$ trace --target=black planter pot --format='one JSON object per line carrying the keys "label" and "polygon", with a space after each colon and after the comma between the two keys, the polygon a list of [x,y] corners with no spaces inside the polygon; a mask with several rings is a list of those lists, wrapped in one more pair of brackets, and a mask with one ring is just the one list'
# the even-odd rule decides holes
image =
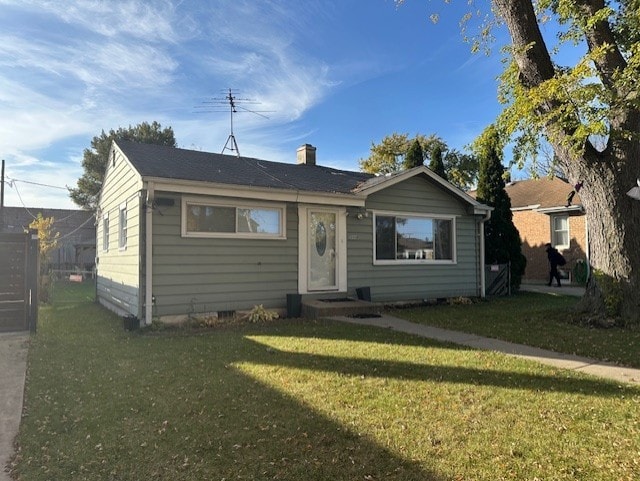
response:
{"label": "black planter pot", "polygon": [[299,318],[301,315],[301,294],[287,294],[287,318]]}
{"label": "black planter pot", "polygon": [[370,287],[359,287],[361,288],[356,288],[357,299],[361,300],[371,302],[371,292]]}
{"label": "black planter pot", "polygon": [[124,330],[129,331],[131,331],[139,329],[140,325],[140,321],[139,320],[136,316],[132,315],[128,315],[128,316],[123,317],[123,322]]}

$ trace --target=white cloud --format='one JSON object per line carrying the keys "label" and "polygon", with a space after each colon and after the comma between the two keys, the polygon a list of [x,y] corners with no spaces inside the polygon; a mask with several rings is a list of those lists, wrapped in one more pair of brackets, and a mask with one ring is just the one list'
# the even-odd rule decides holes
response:
{"label": "white cloud", "polygon": [[171,57],[160,49],[144,44],[127,44],[120,42],[90,42],[83,39],[72,41],[65,45],[44,41],[22,39],[14,36],[0,35],[0,65],[7,68],[20,69],[22,77],[28,82],[42,82],[46,78],[64,92],[70,90],[78,91],[78,80],[86,87],[98,87],[109,90],[125,90],[136,86],[147,88],[165,85],[171,81],[171,74],[178,65]]}
{"label": "white cloud", "polygon": [[[314,35],[315,21],[327,14],[319,4],[240,0],[232,2],[186,2],[163,0],[120,0],[113,2],[93,0],[0,0],[6,15],[0,22],[0,152],[11,164],[15,178],[55,180],[57,184],[74,186],[82,170],[78,162],[83,152],[62,152],[54,159],[43,159],[38,152],[58,151],[72,140],[85,135],[87,148],[91,138],[103,130],[154,120],[173,127],[181,147],[220,152],[229,134],[229,120],[226,114],[193,115],[193,106],[202,100],[201,93],[212,88],[214,93],[225,87],[238,89],[240,97],[253,99],[260,103],[241,105],[249,110],[265,112],[269,119],[247,113],[237,114],[236,136],[242,155],[294,162],[295,152],[281,151],[279,146],[304,136],[289,124],[319,103],[338,85],[337,78],[372,68],[364,61],[357,67],[345,65],[333,68],[320,58],[300,49],[298,39]],[[41,204],[46,193],[48,201],[58,197],[57,205],[70,205],[66,192],[34,188],[27,184],[16,184],[28,205]],[[7,197],[13,205],[21,205],[12,188]],[[283,125],[291,127],[284,138],[280,129]],[[23,21],[10,23],[12,13]]]}
{"label": "white cloud", "polygon": [[67,24],[100,35],[113,38],[124,35],[148,41],[175,41],[182,35],[190,31],[184,22],[180,33],[174,29],[173,21],[175,14],[174,4],[170,1],[156,0],[152,1],[140,0],[119,0],[110,2],[98,0],[21,0],[19,1],[7,1],[3,3],[21,8],[35,14],[55,17]]}
{"label": "white cloud", "polygon": [[[20,157],[20,152],[40,149],[61,138],[78,135],[87,132],[90,127],[90,121],[84,117],[76,106],[54,100],[15,82],[8,81],[0,76],[0,91],[5,93],[0,95],[0,148],[2,153]],[[6,92],[13,92],[11,96],[6,96]]]}
{"label": "white cloud", "polygon": [[329,69],[326,65],[301,67],[291,65],[285,66],[282,71],[266,73],[264,77],[267,85],[264,89],[264,104],[267,110],[275,110],[276,116],[284,120],[289,121],[298,119],[309,109],[320,102],[337,83],[330,80],[329,75]]}
{"label": "white cloud", "polygon": [[83,60],[83,64],[88,65],[91,72],[97,70],[96,74],[91,73],[85,82],[92,85],[100,85],[105,88],[122,90],[132,88],[149,88],[163,86],[172,81],[171,75],[178,65],[167,53],[146,45],[127,45],[123,43],[111,43],[103,46],[95,45],[91,46],[94,50],[93,55],[87,55]]}
{"label": "white cloud", "polygon": [[[170,83],[177,64],[161,47],[138,42],[94,41],[84,37],[71,35],[66,39],[66,31],[50,38],[44,31],[42,36],[0,34],[0,151],[4,157],[18,165],[45,166],[45,162],[36,160],[32,153],[66,139],[82,135],[93,136],[106,129],[129,123],[127,111],[135,110],[131,97],[143,97],[150,92],[162,96],[162,89]],[[78,5],[69,5],[70,12]],[[65,37],[63,44],[58,41]]]}
{"label": "white cloud", "polygon": [[302,114],[322,100],[339,82],[332,79],[333,71],[323,60],[297,48],[297,37],[303,35],[313,35],[314,26],[311,19],[310,9],[317,13],[315,4],[285,4],[276,1],[264,2],[238,1],[219,10],[212,9],[208,23],[209,29],[205,29],[211,52],[203,62],[204,66],[213,77],[226,78],[231,86],[240,89],[242,94],[260,101],[262,110],[274,110],[269,116],[274,119],[287,122],[299,118]]}

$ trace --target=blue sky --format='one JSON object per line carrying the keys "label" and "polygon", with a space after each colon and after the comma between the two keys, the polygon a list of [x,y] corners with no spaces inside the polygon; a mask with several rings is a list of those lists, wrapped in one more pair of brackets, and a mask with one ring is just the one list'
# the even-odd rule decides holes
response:
{"label": "blue sky", "polygon": [[[198,113],[198,107],[211,98],[224,98],[227,87],[238,91],[237,96],[261,102],[246,108],[267,111],[268,119],[245,112],[234,116],[234,131],[241,155],[294,163],[296,148],[307,142],[317,147],[318,164],[358,171],[358,160],[368,156],[371,144],[394,132],[440,136],[452,147],[460,149],[473,140],[499,113],[496,78],[501,70],[500,54],[473,54],[462,40],[458,24],[468,2],[409,0],[399,9],[392,0],[253,1],[41,0],[0,0],[0,155],[6,162],[5,205],[17,206],[73,208],[64,186],[74,186],[81,173],[82,152],[99,132],[154,120],[173,128],[180,147],[220,153],[230,132],[228,113]],[[434,25],[429,17],[438,12],[441,20]]]}

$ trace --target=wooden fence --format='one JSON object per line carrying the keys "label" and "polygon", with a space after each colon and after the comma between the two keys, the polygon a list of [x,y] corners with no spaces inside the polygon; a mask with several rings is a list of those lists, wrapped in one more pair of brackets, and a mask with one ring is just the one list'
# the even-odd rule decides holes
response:
{"label": "wooden fence", "polygon": [[39,242],[36,230],[28,233],[19,234],[11,233],[0,233],[0,332],[29,330],[36,331],[38,312],[38,283],[39,261]]}

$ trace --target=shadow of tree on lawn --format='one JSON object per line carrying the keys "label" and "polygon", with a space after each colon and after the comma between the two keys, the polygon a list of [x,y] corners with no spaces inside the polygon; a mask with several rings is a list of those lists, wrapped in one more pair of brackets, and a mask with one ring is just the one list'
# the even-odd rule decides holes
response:
{"label": "shadow of tree on lawn", "polygon": [[[572,376],[569,370],[548,368],[561,374],[542,374],[473,367],[432,365],[420,363],[390,361],[371,359],[359,359],[304,353],[291,353],[264,345],[275,355],[261,358],[260,362],[279,366],[330,372],[338,372],[346,375],[378,377],[409,380],[447,382],[462,384],[481,385],[520,390],[524,389],[545,392],[563,392],[607,397],[620,395],[620,385],[614,381],[588,376]],[[264,336],[277,336],[282,335],[313,339],[340,340],[358,342],[374,342],[383,344],[431,348],[443,348],[462,352],[475,350],[474,348],[448,343],[444,343],[421,337],[382,329],[359,326],[336,327],[333,323],[330,330],[322,329],[321,323],[315,323],[306,330],[294,328],[293,332],[263,331]],[[244,360],[257,362],[250,357]]]}
{"label": "shadow of tree on lawn", "polygon": [[292,394],[283,383],[270,384],[245,370],[269,368],[269,376],[277,376],[279,367],[347,375],[495,387],[518,390],[576,393],[605,397],[621,395],[616,384],[591,378],[373,359],[302,352],[290,352],[268,344],[266,337],[347,341],[443,349],[463,354],[470,349],[379,329],[330,323],[290,323],[211,330],[202,335],[170,333],[150,336],[122,332],[120,321],[96,306],[91,311],[67,309],[61,319],[45,321],[35,343],[26,395],[29,415],[25,418],[19,441],[25,461],[18,461],[17,472],[24,479],[160,479],[183,480],[219,479],[342,480],[448,480],[425,450],[420,453],[420,462],[403,456],[358,430],[316,410]]}

